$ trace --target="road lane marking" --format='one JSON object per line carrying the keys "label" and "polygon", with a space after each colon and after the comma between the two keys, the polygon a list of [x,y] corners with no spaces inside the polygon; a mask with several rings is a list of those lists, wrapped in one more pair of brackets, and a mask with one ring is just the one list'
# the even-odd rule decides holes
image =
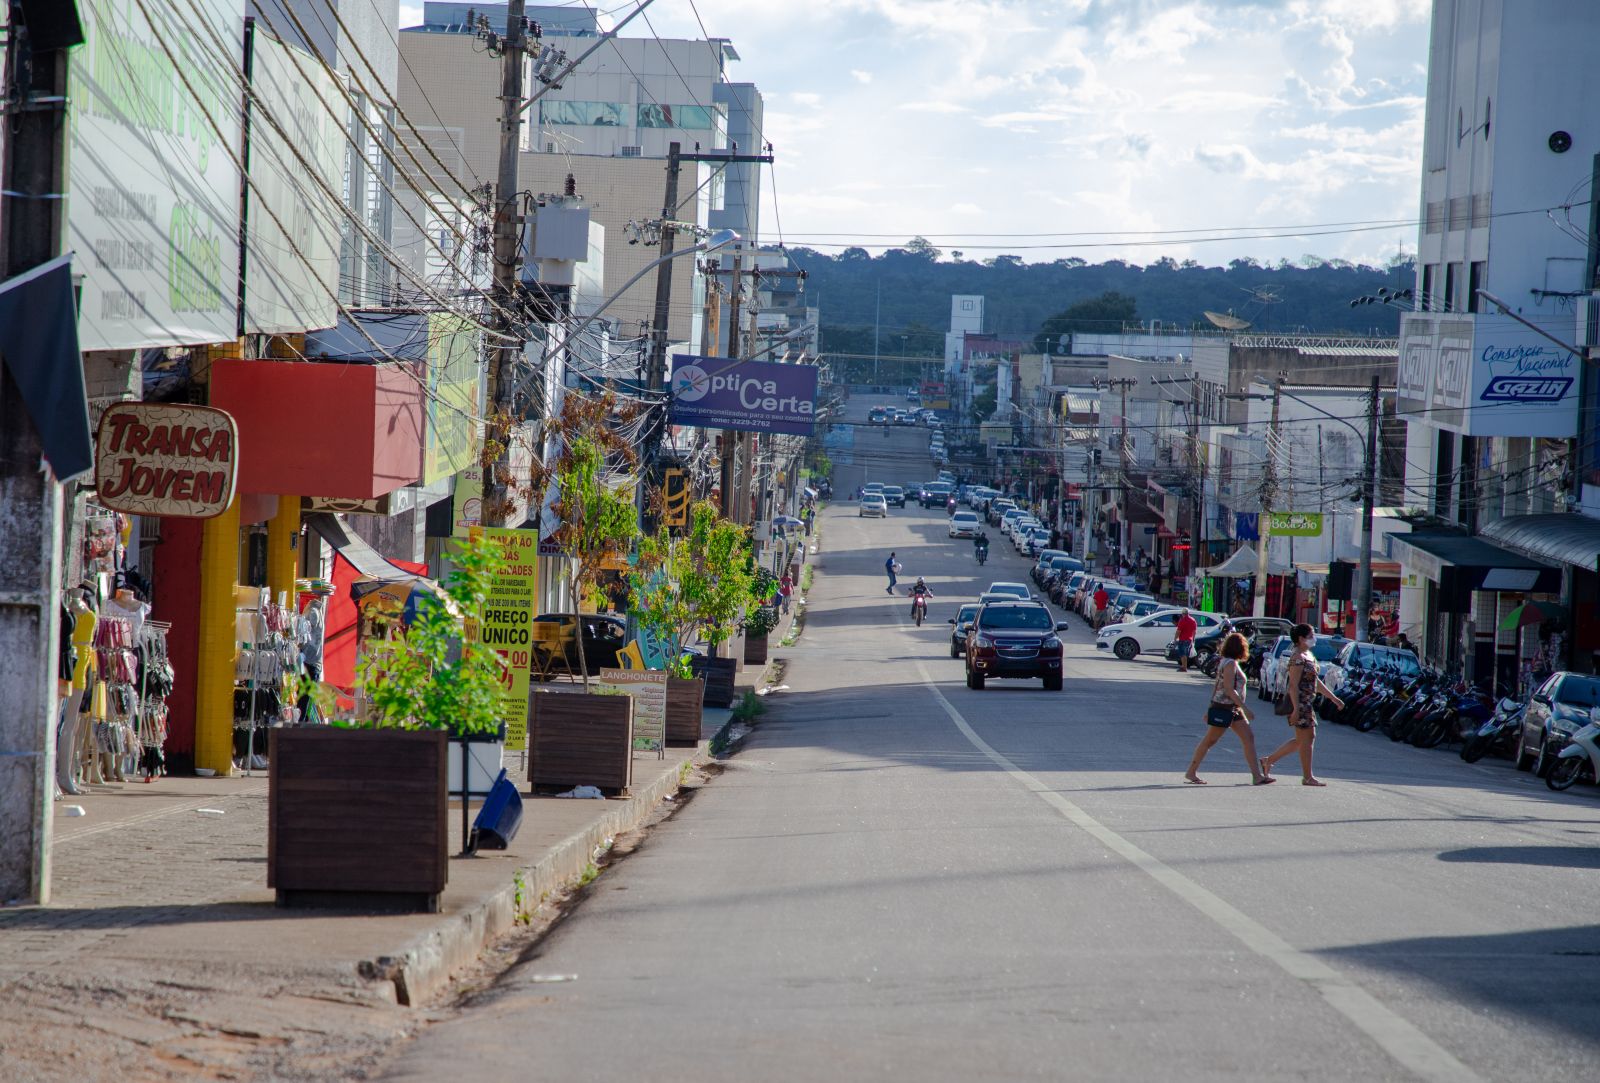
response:
{"label": "road lane marking", "polygon": [[1451,1083],[1482,1083],[1481,1078],[1453,1055],[1353,981],[1319,959],[1296,948],[1240,910],[1098,821],[1092,815],[993,748],[974,730],[931,677],[922,659],[915,662],[923,679],[955,726],[977,750],[1023,787],[1060,812],[1068,820],[1215,923],[1256,954],[1278,966],[1283,972],[1315,988],[1328,1003],[1379,1045],[1397,1063],[1421,1079]]}

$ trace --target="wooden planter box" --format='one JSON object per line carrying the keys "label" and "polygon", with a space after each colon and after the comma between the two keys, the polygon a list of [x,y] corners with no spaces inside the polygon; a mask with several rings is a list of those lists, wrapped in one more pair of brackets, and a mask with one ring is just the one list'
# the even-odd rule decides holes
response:
{"label": "wooden planter box", "polygon": [[692,668],[695,675],[705,679],[704,706],[725,708],[733,705],[736,668],[734,659],[697,656],[692,660]]}
{"label": "wooden planter box", "polygon": [[273,728],[269,736],[270,763],[267,885],[276,891],[278,906],[321,906],[437,913],[448,874],[446,735],[443,731],[351,730],[327,727]]}
{"label": "wooden planter box", "polygon": [[746,664],[765,664],[768,659],[768,648],[769,638],[767,634],[758,635],[751,633],[746,633],[743,658]]}
{"label": "wooden planter box", "polygon": [[626,794],[630,786],[633,757],[633,702],[630,697],[537,689],[529,695],[530,784],[534,790],[553,787],[564,791],[578,785],[591,785],[610,795]]}
{"label": "wooden planter box", "polygon": [[669,677],[668,682],[666,714],[666,743],[672,746],[697,745],[701,739],[703,724],[703,703],[706,683],[703,678],[682,679]]}

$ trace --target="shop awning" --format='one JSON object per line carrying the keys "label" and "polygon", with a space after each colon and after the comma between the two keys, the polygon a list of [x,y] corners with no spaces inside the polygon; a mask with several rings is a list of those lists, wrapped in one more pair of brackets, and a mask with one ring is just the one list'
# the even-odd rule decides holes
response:
{"label": "shop awning", "polygon": [[1453,567],[1458,584],[1472,590],[1554,593],[1561,589],[1561,573],[1558,568],[1493,544],[1482,537],[1457,534],[1414,533],[1389,535],[1392,544],[1400,549],[1404,563],[1428,578],[1442,583],[1444,569]]}
{"label": "shop awning", "polygon": [[343,556],[363,578],[377,582],[397,582],[414,580],[419,577],[415,571],[393,563],[362,539],[353,533],[332,513],[309,513],[304,516],[304,523]]}
{"label": "shop awning", "polygon": [[1503,518],[1488,525],[1482,532],[1484,536],[1523,554],[1557,563],[1564,563],[1586,569],[1594,569],[1600,556],[1600,520],[1579,514],[1539,514]]}
{"label": "shop awning", "polygon": [[[1256,550],[1248,545],[1242,545],[1222,563],[1203,570],[1203,574],[1216,578],[1241,578],[1255,576],[1258,570],[1258,555]],[[1286,575],[1290,569],[1279,561],[1272,560],[1269,554],[1268,575]]]}

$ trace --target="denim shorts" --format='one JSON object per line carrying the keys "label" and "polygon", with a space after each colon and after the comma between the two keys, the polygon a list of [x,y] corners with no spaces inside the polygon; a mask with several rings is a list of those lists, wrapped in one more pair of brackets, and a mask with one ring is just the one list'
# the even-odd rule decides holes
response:
{"label": "denim shorts", "polygon": [[1193,640],[1177,640],[1175,647],[1177,657],[1184,658],[1192,657],[1194,653],[1194,644]]}

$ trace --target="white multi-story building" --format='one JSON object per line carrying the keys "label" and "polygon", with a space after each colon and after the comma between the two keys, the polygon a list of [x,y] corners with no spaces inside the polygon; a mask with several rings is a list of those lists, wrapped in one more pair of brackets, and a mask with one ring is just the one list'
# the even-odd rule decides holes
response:
{"label": "white multi-story building", "polygon": [[1600,141],[1600,76],[1592,62],[1592,43],[1600,38],[1600,6],[1589,0],[1550,0],[1525,13],[1503,0],[1436,0],[1433,15],[1424,138],[1416,311],[1402,317],[1398,411],[1411,423],[1407,451],[1407,501],[1431,516],[1392,545],[1404,568],[1400,621],[1433,659],[1464,661],[1476,674],[1509,684],[1530,660],[1592,668],[1591,652],[1600,647],[1600,623],[1581,620],[1501,632],[1498,627],[1511,609],[1529,599],[1564,600],[1573,615],[1594,611],[1600,523],[1571,516],[1583,365],[1565,344],[1575,341],[1575,302],[1586,297],[1587,214],[1565,209],[1582,203]]}

